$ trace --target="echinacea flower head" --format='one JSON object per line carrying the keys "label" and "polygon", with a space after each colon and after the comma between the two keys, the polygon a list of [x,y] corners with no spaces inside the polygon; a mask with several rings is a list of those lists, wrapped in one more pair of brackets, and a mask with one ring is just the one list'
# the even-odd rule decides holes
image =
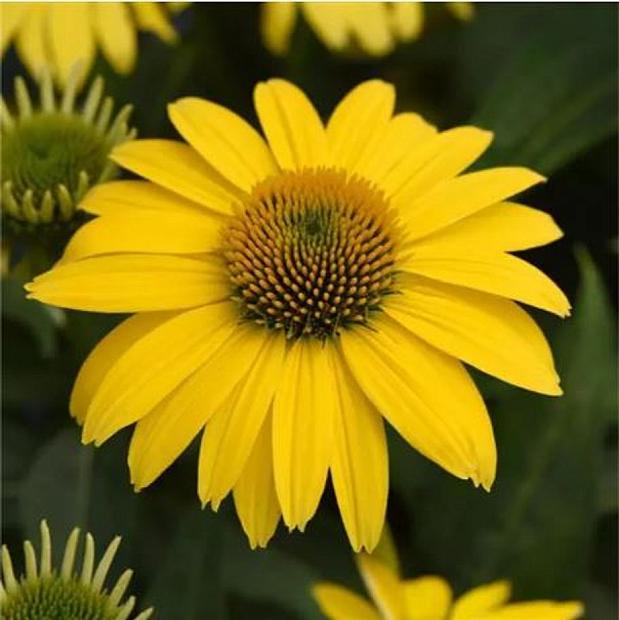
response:
{"label": "echinacea flower head", "polygon": [[129,74],[134,67],[137,55],[137,30],[150,31],[165,43],[175,43],[177,34],[169,18],[168,11],[176,11],[188,3],[118,2],[1,2],[0,13],[2,18],[1,39],[2,56],[13,42],[19,57],[33,77],[39,78],[41,70],[51,65],[54,79],[61,86],[67,86],[74,63],[81,62],[81,68],[78,78],[78,85],[82,84],[94,61],[98,47],[116,72],[122,74]]}
{"label": "echinacea flower head", "polygon": [[395,90],[378,79],[358,85],[338,105],[325,126],[305,94],[288,81],[273,79],[255,86],[255,106],[265,138],[236,114],[210,101],[186,97],[169,106],[170,119],[187,143],[163,140],[134,140],[118,147],[111,156],[118,164],[148,180],[117,181],[95,187],[80,205],[98,218],[82,227],[69,242],[61,263],[26,286],[32,297],[49,304],[88,311],[135,313],[98,344],[79,373],[71,399],[71,412],[83,426],[83,441],[99,445],[121,429],[136,424],[128,458],[132,482],[138,490],[152,483],[204,428],[198,467],[198,492],[202,502],[217,507],[230,490],[252,546],[267,544],[281,515],[287,527],[303,529],[317,508],[329,471],[352,547],[372,549],[381,535],[387,498],[388,470],[383,417],[416,449],[454,475],[489,489],[495,477],[496,449],[487,408],[460,360],[516,385],[545,394],[561,394],[549,347],[538,327],[515,300],[565,316],[570,305],[555,284],[533,266],[509,253],[550,242],[562,235],[550,216],[507,199],[545,179],[527,168],[506,167],[461,174],[489,145],[493,135],[471,126],[440,132],[414,113],[394,114]]}
{"label": "echinacea flower head", "polygon": [[581,617],[584,611],[582,603],[576,601],[560,602],[545,600],[509,603],[511,595],[510,582],[498,581],[477,587],[455,599],[449,585],[443,578],[436,576],[425,576],[413,579],[402,579],[397,568],[371,555],[362,553],[357,556],[357,564],[372,602],[354,592],[337,584],[325,582],[314,586],[313,595],[323,614],[330,620],[441,620],[574,620]]}
{"label": "echinacea flower head", "polygon": [[50,237],[61,236],[66,240],[80,220],[76,211],[77,204],[91,186],[113,178],[118,168],[107,158],[113,147],[135,136],[135,132],[127,126],[132,107],[126,104],[115,116],[113,99],[104,96],[102,79],[98,78],[93,82],[82,105],[76,105],[76,70],[63,91],[56,98],[49,73],[44,72],[39,84],[40,92],[38,102],[31,96],[23,78],[17,76],[14,89],[16,104],[11,111],[3,99],[0,111],[0,132],[2,175],[2,188],[0,202],[7,240],[19,239],[41,247]]}
{"label": "echinacea flower head", "polygon": [[80,537],[77,527],[70,535],[65,546],[61,567],[57,569],[52,566],[52,545],[50,533],[46,522],[42,521],[40,526],[41,536],[41,550],[38,560],[33,545],[28,541],[24,542],[25,574],[20,577],[16,576],[10,554],[6,546],[2,547],[1,555],[2,577],[0,584],[0,616],[6,620],[61,620],[146,620],[151,617],[153,610],[149,609],[132,616],[136,601],[134,596],[126,598],[125,593],[132,576],[132,570],[124,571],[115,585],[108,589],[104,583],[120,543],[120,538],[116,537],[107,548],[99,562],[95,565],[95,542],[90,533],[86,535],[81,568],[75,565]]}
{"label": "echinacea flower head", "polygon": [[[293,32],[300,13],[319,39],[331,50],[337,52],[358,51],[366,55],[379,57],[390,53],[398,43],[408,42],[418,38],[422,31],[424,20],[424,2],[267,2],[262,5],[261,28],[264,44],[273,54],[282,55],[289,49]],[[444,4],[456,18],[466,21],[472,18],[473,12],[473,4],[468,2],[449,2]]]}

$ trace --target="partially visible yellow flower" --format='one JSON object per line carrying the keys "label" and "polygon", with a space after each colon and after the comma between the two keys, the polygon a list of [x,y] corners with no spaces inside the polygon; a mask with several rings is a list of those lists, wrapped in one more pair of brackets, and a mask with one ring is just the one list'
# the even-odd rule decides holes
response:
{"label": "partially visible yellow flower", "polygon": [[498,581],[477,587],[454,600],[451,588],[443,578],[435,576],[425,576],[414,579],[402,579],[396,566],[388,563],[376,556],[363,553],[356,556],[357,564],[372,602],[337,584],[322,582],[313,587],[313,595],[324,615],[331,620],[573,620],[582,616],[584,610],[582,604],[576,601],[560,602],[546,600],[510,603],[511,587],[508,581]]}
{"label": "partially visible yellow flower", "polygon": [[[280,55],[287,51],[299,11],[316,34],[328,48],[339,52],[356,47],[368,55],[381,56],[390,53],[397,43],[414,40],[419,36],[423,27],[424,17],[423,2],[267,2],[262,6],[261,27],[264,43],[272,53]],[[468,2],[447,2],[447,6],[456,17],[462,20],[471,19],[474,7]]]}
{"label": "partially visible yellow flower", "polygon": [[[166,43],[173,43],[178,36],[168,18],[168,10],[175,11],[182,7],[153,2],[51,2],[47,3],[3,2],[0,6],[1,14],[0,41],[3,56],[9,44],[14,43],[19,57],[32,75],[38,78],[43,66],[52,65],[54,77],[61,86],[66,86],[74,63],[81,62],[80,84],[92,66],[98,47],[117,73],[127,74],[133,69],[137,54],[137,30],[151,31]],[[177,6],[187,3],[170,3]]]}

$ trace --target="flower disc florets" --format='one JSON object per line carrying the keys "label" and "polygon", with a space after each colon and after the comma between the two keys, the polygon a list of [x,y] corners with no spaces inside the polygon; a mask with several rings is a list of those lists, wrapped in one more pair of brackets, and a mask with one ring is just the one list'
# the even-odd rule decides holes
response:
{"label": "flower disc florets", "polygon": [[331,169],[307,169],[300,172],[287,172],[264,181],[255,187],[243,210],[226,232],[225,255],[229,270],[244,317],[274,329],[283,329],[289,338],[312,336],[321,339],[337,334],[339,327],[367,323],[372,313],[380,309],[381,299],[393,289],[396,226],[383,194],[368,181]]}

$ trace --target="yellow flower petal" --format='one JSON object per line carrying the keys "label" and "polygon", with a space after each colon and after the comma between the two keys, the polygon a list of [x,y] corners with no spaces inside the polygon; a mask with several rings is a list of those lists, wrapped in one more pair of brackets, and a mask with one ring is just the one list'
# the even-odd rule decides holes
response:
{"label": "yellow flower petal", "polygon": [[263,40],[265,45],[273,54],[282,55],[287,51],[290,45],[290,38],[294,29],[297,13],[297,6],[292,2],[264,2],[261,8],[260,27]]}
{"label": "yellow flower petal", "polygon": [[380,611],[383,618],[391,620],[407,620],[406,603],[402,587],[397,574],[393,573],[385,564],[365,553],[356,554],[357,565],[367,589],[370,593],[374,602]]}
{"label": "yellow flower petal", "polygon": [[450,586],[443,578],[434,576],[425,576],[415,579],[405,581],[403,585],[408,615],[406,620],[447,620],[448,614],[452,598],[452,594]]}
{"label": "yellow flower petal", "polygon": [[496,451],[491,424],[482,399],[467,373],[459,362],[425,343],[388,317],[380,315],[373,320],[373,330],[342,331],[340,339],[345,358],[358,383],[381,413],[408,442],[420,452],[459,478],[470,478],[488,490],[494,480],[496,465]]}
{"label": "yellow flower petal", "polygon": [[89,311],[121,313],[188,308],[223,300],[230,295],[230,287],[219,260],[211,257],[197,259],[167,255],[124,254],[92,257],[75,262],[61,264],[53,269],[37,277],[24,288],[30,293],[28,297],[56,306]]}
{"label": "yellow flower petal", "polygon": [[161,4],[154,2],[132,2],[130,5],[134,12],[137,23],[140,29],[152,32],[165,42],[170,44],[176,42],[177,38],[176,32],[166,16]]}
{"label": "yellow flower petal", "polygon": [[124,321],[103,338],[91,352],[81,367],[72,390],[69,407],[71,414],[81,425],[85,418],[87,410],[94,395],[104,377],[116,361],[137,341],[167,320],[176,314],[169,312],[152,312],[150,313],[137,314]]}
{"label": "yellow flower petal", "polygon": [[503,605],[511,597],[511,586],[509,582],[505,581],[499,581],[477,587],[464,594],[455,601],[452,611],[452,620],[473,620],[483,614],[496,609]]}
{"label": "yellow flower petal", "polygon": [[396,2],[391,4],[391,17],[392,27],[398,39],[405,41],[416,39],[420,34],[423,28],[424,16],[424,7],[422,2]]}
{"label": "yellow flower petal", "polygon": [[272,416],[268,415],[254,443],[253,448],[242,473],[234,488],[233,493],[235,507],[243,528],[249,540],[251,548],[265,547],[275,531],[281,514],[275,486],[273,470],[272,431]]}
{"label": "yellow flower petal", "polygon": [[223,214],[230,214],[234,204],[238,203],[241,196],[190,147],[182,143],[168,140],[134,140],[125,143],[115,148],[110,157],[121,166],[175,193]]}
{"label": "yellow flower petal", "polygon": [[424,248],[415,249],[413,254],[399,265],[402,270],[444,282],[478,290],[519,301],[548,311],[563,317],[569,315],[570,309],[569,301],[553,281],[534,266],[521,259],[510,254],[471,249],[447,251],[443,248]]}
{"label": "yellow flower petal", "polygon": [[395,39],[390,27],[387,3],[379,2],[350,2],[347,7],[346,19],[352,40],[366,53],[373,56],[384,56],[394,48]]}
{"label": "yellow flower petal", "polygon": [[516,251],[528,249],[550,243],[562,237],[563,233],[549,214],[520,204],[509,202],[503,202],[484,209],[416,242],[410,247],[435,247],[476,249],[482,247],[487,250]]}
{"label": "yellow flower petal", "polygon": [[364,548],[370,553],[379,541],[384,523],[388,489],[388,464],[387,449],[383,423],[380,415],[360,390],[338,352],[331,354],[335,381],[338,387],[339,405],[335,411],[333,454],[331,458],[331,473],[336,496],[342,517],[352,547],[356,552]]}
{"label": "yellow flower petal", "polygon": [[132,22],[129,8],[124,2],[100,2],[93,5],[95,15],[94,22],[95,28],[103,53],[116,72],[126,74],[132,70],[136,59],[136,49],[137,45],[135,28]]}
{"label": "yellow flower petal", "polygon": [[318,604],[322,613],[330,620],[381,620],[379,613],[363,598],[347,589],[335,584],[325,582],[316,584],[312,589],[312,593],[314,598]]}
{"label": "yellow flower petal", "polygon": [[316,510],[325,484],[332,451],[333,425],[337,395],[330,364],[322,344],[317,339],[303,339],[295,342],[288,353],[281,379],[281,383],[275,396],[273,412],[273,450],[275,483],[285,524],[291,529],[297,527],[302,531]]}
{"label": "yellow flower petal", "polygon": [[394,168],[385,178],[384,185],[395,206],[403,211],[403,215],[408,215],[411,204],[433,188],[450,179],[454,178],[469,166],[487,149],[493,138],[493,133],[473,127],[462,126],[438,134],[422,148],[415,149]]}
{"label": "yellow flower petal", "polygon": [[395,101],[395,90],[393,86],[380,80],[371,80],[361,84],[349,92],[336,107],[329,120],[326,130],[334,164],[348,169],[354,169],[357,162],[363,158],[366,153],[372,153],[383,136],[392,114]]}
{"label": "yellow flower petal", "polygon": [[514,603],[480,616],[478,615],[470,618],[477,620],[530,620],[534,619],[547,620],[574,620],[581,617],[584,612],[584,606],[579,602],[574,601],[562,603],[550,601],[536,601],[534,602]]}
{"label": "yellow flower petal", "polygon": [[343,50],[349,43],[349,26],[346,17],[348,3],[338,2],[304,2],[300,4],[304,17],[316,34],[327,47],[337,51]]}
{"label": "yellow flower petal", "polygon": [[474,14],[474,6],[472,2],[449,2],[445,4],[450,11],[451,11],[454,16],[463,21],[470,21]]}
{"label": "yellow flower petal", "polygon": [[227,401],[219,409],[208,425],[202,440],[198,472],[198,493],[203,505],[210,502],[215,510],[236,483],[240,476],[268,412],[281,375],[284,359],[286,340],[283,334],[266,332],[252,324],[252,332],[246,336],[246,341],[242,346],[256,349],[255,360],[243,368],[251,368],[244,378],[241,385],[237,386]]}
{"label": "yellow flower petal", "polygon": [[224,107],[203,99],[188,97],[179,100],[167,107],[171,121],[182,136],[207,162],[229,181],[248,193],[256,183],[278,172],[278,168],[271,152],[262,137],[247,123],[240,117]]}
{"label": "yellow flower petal", "polygon": [[496,296],[411,276],[402,276],[403,294],[390,298],[385,307],[386,312],[412,332],[433,346],[500,379],[527,389],[547,394],[557,395],[561,393],[550,349],[541,331],[530,317],[516,304]]}
{"label": "yellow flower petal", "polygon": [[94,440],[97,446],[122,428],[137,421],[148,413],[206,361],[237,327],[234,309],[227,303],[203,307],[182,313],[169,320],[138,341],[121,356],[107,373],[92,400],[87,413],[83,433],[83,440],[86,444]]}
{"label": "yellow flower petal", "polygon": [[26,66],[30,74],[37,78],[40,77],[42,69],[50,64],[51,60],[49,56],[49,52],[45,44],[47,40],[47,33],[48,19],[49,15],[45,6],[28,6],[25,13],[22,18],[20,26],[16,34],[16,46],[19,57]]}
{"label": "yellow flower petal", "polygon": [[27,7],[22,3],[12,3],[2,2],[0,5],[0,17],[2,24],[0,31],[0,52],[2,56],[14,37],[25,15],[26,11],[32,7]]}
{"label": "yellow flower petal", "polygon": [[420,198],[413,200],[407,205],[401,204],[400,214],[407,226],[407,232],[410,239],[418,239],[456,222],[482,209],[493,205],[525,190],[538,183],[545,181],[544,177],[526,168],[507,167],[505,168],[494,168],[468,174],[446,181]]}
{"label": "yellow flower petal", "polygon": [[271,79],[256,86],[254,93],[255,106],[262,128],[277,161],[282,168],[296,170],[306,167],[314,167],[329,164],[326,134],[319,116],[312,104],[301,90],[289,82],[279,79]]}
{"label": "yellow flower petal", "polygon": [[88,74],[95,55],[94,8],[90,3],[68,2],[51,3],[48,9],[50,13],[48,25],[52,55],[58,79],[61,85],[66,85],[76,62],[80,62],[80,80]]}
{"label": "yellow flower petal", "polygon": [[151,211],[156,211],[164,213],[173,212],[180,212],[192,215],[204,215],[215,219],[220,222],[225,222],[225,216],[204,207],[160,186],[148,181],[132,180],[121,180],[97,185],[90,189],[79,205],[80,209],[94,215],[102,215],[121,216],[130,215],[136,211],[150,213],[150,217],[157,217]]}
{"label": "yellow flower petal", "polygon": [[263,339],[256,336],[255,325],[239,325],[217,348],[213,348],[204,362],[196,371],[149,413],[138,421],[132,439],[128,460],[132,482],[137,490],[144,488],[158,478],[160,474],[175,461],[214,414],[220,410],[234,388],[241,382],[256,359]]}

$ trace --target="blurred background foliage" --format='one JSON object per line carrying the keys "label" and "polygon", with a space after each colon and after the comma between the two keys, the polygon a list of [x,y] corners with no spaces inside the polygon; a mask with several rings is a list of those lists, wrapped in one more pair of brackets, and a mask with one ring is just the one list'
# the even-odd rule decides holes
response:
{"label": "blurred background foliage", "polygon": [[[438,572],[460,590],[504,576],[513,580],[516,598],[583,598],[589,619],[617,618],[617,371],[616,367],[617,221],[617,6],[613,4],[482,4],[469,24],[458,23],[438,4],[426,8],[427,22],[422,38],[379,60],[332,56],[300,19],[287,58],[274,58],[263,48],[258,32],[259,4],[193,4],[176,19],[182,42],[171,49],[150,35],[141,35],[139,62],[131,78],[116,77],[100,59],[98,66],[118,104],[135,104],[134,123],[142,137],[174,137],[165,104],[188,94],[210,98],[255,121],[251,92],[256,81],[277,75],[291,79],[304,88],[325,116],[353,84],[376,76],[397,84],[399,110],[417,110],[442,128],[469,123],[496,131],[496,140],[479,165],[523,164],[550,176],[547,184],[530,192],[524,202],[550,212],[567,234],[552,247],[528,253],[530,258],[564,288],[574,305],[573,317],[565,321],[539,316],[555,350],[565,392],[561,399],[538,396],[477,375],[494,421],[500,458],[497,481],[489,495],[440,471],[391,434],[391,486],[388,515],[406,576]],[[128,430],[98,449],[83,446],[66,406],[72,382],[86,354],[120,317],[56,312],[25,299],[18,278],[3,279],[3,341],[2,516],[3,540],[16,549],[22,536],[36,537],[38,520],[46,516],[58,541],[76,524],[91,529],[102,546],[117,532],[125,537],[118,566],[132,565],[142,606],[156,604],[158,619],[319,618],[307,588],[317,579],[332,579],[362,590],[330,490],[304,535],[279,530],[267,551],[250,552],[228,499],[217,514],[200,510],[195,490],[196,445],[154,485],[136,496],[130,488],[125,460]],[[10,100],[13,76],[23,70],[12,52],[3,66],[3,91]]]}

